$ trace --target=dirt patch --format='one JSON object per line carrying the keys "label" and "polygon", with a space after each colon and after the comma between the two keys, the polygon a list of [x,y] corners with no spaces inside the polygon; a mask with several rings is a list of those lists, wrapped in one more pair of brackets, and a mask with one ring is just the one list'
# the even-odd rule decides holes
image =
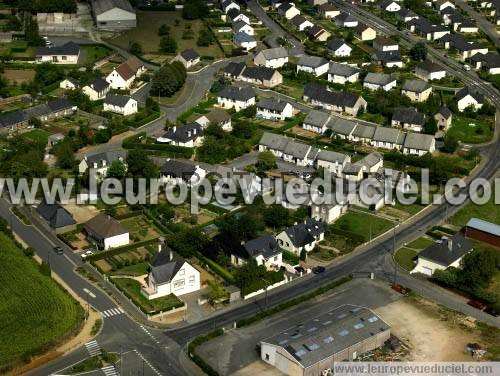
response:
{"label": "dirt patch", "polygon": [[391,326],[391,333],[407,343],[411,350],[407,360],[414,361],[472,361],[471,355],[464,352],[465,344],[473,342],[479,342],[479,336],[472,332],[461,327],[457,320],[449,320],[448,316],[444,314],[439,306],[424,300],[402,299],[374,310]]}
{"label": "dirt patch", "polygon": [[318,137],[318,134],[314,132],[307,130],[299,126],[295,126],[291,128],[291,130],[293,133],[298,135],[304,137],[312,139]]}
{"label": "dirt patch", "polygon": [[235,376],[252,376],[256,375],[263,376],[280,376],[284,374],[277,369],[269,365],[264,362],[258,361],[260,362],[255,362],[250,364],[234,373],[232,374]]}
{"label": "dirt patch", "polygon": [[76,203],[76,199],[71,199],[65,207],[73,216],[76,222],[80,224],[80,223],[84,223],[99,214],[99,210],[95,206],[91,205],[79,205]]}
{"label": "dirt patch", "polygon": [[13,81],[17,84],[23,84],[21,83],[31,82],[35,76],[35,71],[31,69],[22,70],[14,69],[5,69],[2,75],[5,78],[11,81]]}
{"label": "dirt patch", "polygon": [[82,250],[86,249],[90,247],[90,243],[86,240],[86,236],[81,232],[78,233],[74,236],[79,240],[73,241],[71,241],[71,246],[77,249],[78,250]]}
{"label": "dirt patch", "polygon": [[98,267],[105,273],[111,270],[112,268],[112,267],[106,260],[102,259],[95,262]]}

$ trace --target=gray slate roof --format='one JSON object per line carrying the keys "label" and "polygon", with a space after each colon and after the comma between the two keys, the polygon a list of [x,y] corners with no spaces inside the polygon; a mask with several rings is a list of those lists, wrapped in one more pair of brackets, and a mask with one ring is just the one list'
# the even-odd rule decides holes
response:
{"label": "gray slate roof", "polygon": [[348,157],[347,155],[340,153],[327,150],[320,150],[320,151],[317,156],[317,160],[319,160],[333,163],[338,162],[339,164],[343,164],[346,160]]}
{"label": "gray slate roof", "polygon": [[404,143],[404,148],[407,148],[419,150],[430,151],[431,146],[434,140],[434,136],[426,134],[415,133],[410,131],[406,136]]}
{"label": "gray slate roof", "polygon": [[402,90],[407,91],[418,93],[421,93],[430,88],[430,86],[427,82],[420,80],[412,79],[410,80],[406,80],[403,85]]}
{"label": "gray slate roof", "polygon": [[352,133],[352,136],[355,137],[366,139],[372,139],[374,135],[376,128],[375,126],[371,126],[360,124],[358,124]]}
{"label": "gray slate roof", "polygon": [[378,126],[375,132],[373,137],[373,141],[394,143],[396,144],[403,145],[404,138],[405,134],[398,129]]}
{"label": "gray slate roof", "polygon": [[[91,155],[86,156],[86,160],[89,168],[92,168],[94,163],[96,163],[98,168],[105,165],[109,166],[112,161],[117,160],[124,160],[126,157],[126,152],[116,151],[105,151],[107,152],[98,153]],[[104,165],[103,161],[107,162]]]}
{"label": "gray slate roof", "polygon": [[332,51],[336,51],[342,46],[347,43],[342,39],[338,38],[334,38],[327,42],[327,48]]}
{"label": "gray slate roof", "polygon": [[278,48],[273,48],[267,49],[260,51],[266,60],[270,60],[283,58],[288,57],[288,53],[287,50],[283,47],[276,47]]}
{"label": "gray slate roof", "polygon": [[[465,239],[462,233],[458,232],[449,239],[444,239],[431,245],[419,253],[417,257],[426,259],[447,267],[462,257],[469,252],[473,250],[473,245],[469,240]],[[451,241],[451,249],[449,249],[448,241]]]}
{"label": "gray slate roof", "polygon": [[194,140],[203,135],[203,131],[200,124],[196,123],[192,123],[169,128],[163,137],[170,139],[175,141],[184,143],[189,141]]}
{"label": "gray slate roof", "polygon": [[255,258],[261,254],[266,260],[282,252],[275,238],[271,234],[267,234],[252,240],[248,241],[242,245],[242,249],[238,251],[240,255],[246,258]]}
{"label": "gray slate roof", "polygon": [[194,174],[196,170],[196,166],[192,164],[172,159],[168,160],[161,166],[160,171],[163,175],[168,176],[172,178],[181,178],[184,180],[189,180]]}
{"label": "gray slate roof", "polygon": [[60,203],[56,201],[52,204],[48,204],[44,199],[36,208],[37,212],[48,222],[51,227],[55,229],[60,228],[71,225],[76,224],[76,222],[73,217]]}
{"label": "gray slate roof", "polygon": [[92,6],[93,12],[97,15],[99,15],[110,10],[114,8],[118,8],[130,12],[135,13],[135,11],[128,0],[92,0]]}
{"label": "gray slate roof", "polygon": [[393,120],[405,123],[422,126],[425,124],[426,118],[424,114],[419,112],[414,108],[408,107],[398,107],[394,109],[392,119]]}
{"label": "gray slate roof", "polygon": [[309,112],[302,123],[322,128],[328,120],[330,118],[330,114],[327,113],[322,111],[316,110],[312,109],[314,110],[309,111]]}
{"label": "gray slate roof", "polygon": [[477,92],[472,90],[468,87],[465,87],[462,89],[456,94],[455,99],[458,101],[462,99],[468,95],[470,95],[479,103],[484,103],[484,99],[485,100],[483,95]]}
{"label": "gray slate roof", "polygon": [[124,107],[132,98],[129,96],[122,95],[118,94],[108,93],[105,98],[104,103],[120,107]]}
{"label": "gray slate roof", "polygon": [[272,98],[264,98],[259,101],[256,106],[257,108],[261,108],[269,110],[276,111],[281,113],[289,103],[285,101],[274,99],[276,98],[270,97]]}
{"label": "gray slate roof", "polygon": [[364,83],[372,84],[373,85],[384,86],[392,82],[396,81],[395,77],[389,74],[379,73],[373,73],[369,72],[366,76],[364,80]]}
{"label": "gray slate roof", "polygon": [[245,102],[250,99],[255,97],[255,91],[250,87],[243,87],[229,86],[225,86],[218,94],[219,97],[227,98],[233,100],[243,101]]}
{"label": "gray slate roof", "polygon": [[190,48],[191,49],[186,49],[181,52],[180,55],[187,61],[192,61],[200,57],[200,56],[194,49]]}
{"label": "gray slate roof", "polygon": [[261,145],[271,149],[277,150],[284,151],[289,141],[287,137],[273,133],[265,132],[262,136],[259,142],[259,145]]}
{"label": "gray slate roof", "polygon": [[297,64],[299,66],[304,66],[312,68],[317,68],[326,64],[328,64],[328,60],[323,57],[306,55],[304,55],[299,58],[299,60]]}
{"label": "gray slate roof", "polygon": [[297,142],[290,140],[286,146],[284,151],[283,152],[284,154],[291,155],[295,158],[304,159],[307,155],[311,147],[310,145],[299,142]]}
{"label": "gray slate roof", "polygon": [[333,62],[330,62],[329,69],[328,73],[333,75],[345,77],[349,77],[357,73],[359,73],[359,69],[346,64],[342,64]]}
{"label": "gray slate roof", "polygon": [[36,56],[46,56],[59,55],[57,56],[66,55],[78,55],[80,51],[80,46],[71,41],[61,46],[51,47],[40,47],[36,48]]}
{"label": "gray slate roof", "polygon": [[304,222],[299,223],[293,226],[289,227],[284,230],[290,239],[292,243],[295,247],[302,247],[315,241],[319,236],[327,231],[327,225],[324,223],[311,218],[307,218]]}

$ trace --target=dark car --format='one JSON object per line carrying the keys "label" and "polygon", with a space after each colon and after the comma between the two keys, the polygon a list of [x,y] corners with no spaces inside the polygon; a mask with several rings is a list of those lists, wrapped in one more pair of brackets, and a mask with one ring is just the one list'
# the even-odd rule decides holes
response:
{"label": "dark car", "polygon": [[483,303],[479,301],[475,300],[470,300],[466,303],[469,305],[480,310],[484,309],[486,305]]}
{"label": "dark car", "polygon": [[314,267],[312,270],[314,274],[319,274],[324,272],[325,270],[325,268],[321,266],[316,266],[318,267]]}
{"label": "dark car", "polygon": [[302,274],[305,273],[305,269],[301,266],[297,266],[293,269],[297,270],[295,271],[300,274],[301,272]]}
{"label": "dark car", "polygon": [[59,246],[55,246],[53,249],[54,252],[58,255],[62,255],[64,253],[63,249]]}
{"label": "dark car", "polygon": [[498,317],[500,315],[499,312],[492,307],[486,307],[484,310],[484,312],[495,317]]}

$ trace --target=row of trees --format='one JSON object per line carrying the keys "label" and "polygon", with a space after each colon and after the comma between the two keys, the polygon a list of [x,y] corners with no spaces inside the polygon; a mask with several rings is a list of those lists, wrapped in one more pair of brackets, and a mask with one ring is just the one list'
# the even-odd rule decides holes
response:
{"label": "row of trees", "polygon": [[5,2],[9,4],[13,7],[21,10],[28,11],[32,13],[37,13],[41,12],[48,13],[56,12],[71,13],[76,13],[77,9],[77,4],[76,0],[6,0]]}

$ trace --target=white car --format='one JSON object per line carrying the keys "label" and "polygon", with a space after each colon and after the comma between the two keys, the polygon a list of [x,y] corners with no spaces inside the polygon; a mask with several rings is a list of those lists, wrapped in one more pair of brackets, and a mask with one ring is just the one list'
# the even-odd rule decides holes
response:
{"label": "white car", "polygon": [[84,252],[81,255],[82,259],[84,259],[94,254],[92,250],[88,250]]}
{"label": "white car", "polygon": [[464,63],[464,68],[466,71],[470,71],[471,69],[471,67],[469,65],[465,64]]}

